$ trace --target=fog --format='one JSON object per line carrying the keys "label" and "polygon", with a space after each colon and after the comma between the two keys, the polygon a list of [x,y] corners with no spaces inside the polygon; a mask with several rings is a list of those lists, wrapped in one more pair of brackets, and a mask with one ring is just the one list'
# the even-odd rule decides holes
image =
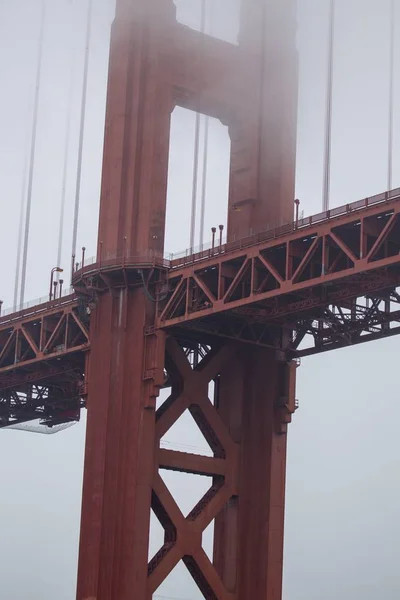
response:
{"label": "fog", "polygon": [[[393,338],[304,359],[298,373],[298,397],[301,403],[289,431],[284,583],[284,600],[397,600],[400,596],[398,565],[400,530],[400,446],[398,428],[400,413],[396,370],[399,339]],[[6,600],[71,600],[75,593],[85,427],[85,414],[78,425],[52,436],[3,429],[0,433],[0,528],[0,598]],[[331,206],[341,205],[385,190],[387,169],[389,42],[389,0],[337,0],[332,133]],[[87,0],[48,0],[47,6],[27,275],[25,300],[46,295],[50,271],[56,260],[69,85],[72,73],[73,95],[62,266],[69,270],[77,159]],[[0,0],[0,101],[1,277],[0,296],[6,308],[13,303],[21,190],[25,156],[30,134],[40,12],[40,0]],[[321,210],[323,173],[328,14],[328,0],[298,0],[298,40],[300,75],[296,195],[306,216]],[[88,256],[94,255],[96,246],[110,26],[114,9],[112,0],[94,0],[77,247],[86,246]],[[179,251],[188,246],[194,129],[194,115],[178,108],[173,114],[168,197],[167,252]],[[229,144],[225,126],[211,120],[205,231],[225,219]],[[184,567],[178,566],[154,597],[198,600],[201,596]],[[230,0],[208,0],[217,4],[212,21],[213,34],[231,41],[235,33],[235,13]],[[194,505],[201,493],[202,485],[175,474],[167,481],[182,506]],[[201,436],[185,421],[168,433],[167,443],[206,449]],[[199,27],[199,0],[177,0],[178,18],[190,26]],[[400,186],[400,154],[399,115],[394,114],[393,187]],[[159,547],[160,531],[153,522],[151,549]],[[400,99],[400,77],[395,78],[395,107]],[[400,64],[399,34],[395,50],[396,65]],[[398,5],[396,31],[400,28],[400,1]]]}

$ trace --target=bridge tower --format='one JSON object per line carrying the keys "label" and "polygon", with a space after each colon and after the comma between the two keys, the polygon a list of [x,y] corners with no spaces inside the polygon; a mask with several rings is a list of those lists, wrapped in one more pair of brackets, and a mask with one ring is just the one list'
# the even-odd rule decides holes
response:
{"label": "bridge tower", "polygon": [[[286,360],[284,352],[219,336],[201,333],[196,327],[164,329],[156,326],[165,278],[163,262],[170,118],[176,104],[219,119],[228,126],[232,144],[227,239],[238,239],[259,228],[292,221],[294,197],[297,75],[295,0],[242,0],[239,41],[236,46],[202,34],[177,23],[173,0],[118,0],[112,32],[97,259],[99,277],[81,283],[94,294],[90,327],[91,345],[88,379],[88,410],[77,600],[148,600],[180,560],[184,562],[206,600],[277,600],[281,599],[287,426],[295,405],[295,364]],[[185,519],[159,475],[160,468],[212,476],[212,487]],[[213,458],[160,449],[160,439],[188,408],[213,451]],[[149,530],[151,507],[165,530],[165,542],[159,552],[148,562]],[[211,562],[202,548],[202,533],[215,518],[214,556]],[[170,389],[169,398],[157,409],[156,403],[161,388]],[[281,330],[279,346],[283,349],[285,332]],[[215,383],[213,397],[209,398],[210,381]],[[230,272],[220,273],[221,285]],[[135,267],[125,269],[125,260]]]}

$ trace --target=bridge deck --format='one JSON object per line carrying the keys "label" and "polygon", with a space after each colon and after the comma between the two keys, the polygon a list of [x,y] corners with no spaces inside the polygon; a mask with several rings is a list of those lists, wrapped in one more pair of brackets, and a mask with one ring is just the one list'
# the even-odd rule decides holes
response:
{"label": "bridge deck", "polygon": [[89,334],[84,312],[80,308],[79,298],[74,294],[60,299],[24,309],[18,312],[0,318],[0,427],[36,419],[53,425],[60,422],[78,419],[82,400],[82,388],[84,381],[85,354],[89,347]]}
{"label": "bridge deck", "polygon": [[[400,189],[394,191],[307,218],[293,224],[199,252],[172,257],[169,261],[159,257],[111,258],[101,263],[88,264],[74,275],[75,283],[81,284],[88,276],[107,278],[111,272],[119,273],[120,285],[133,282],[141,284],[137,269],[157,269],[167,274],[168,295],[158,303],[156,327],[181,331],[188,338],[194,330],[196,335],[226,337],[285,350],[292,356],[302,356],[400,333],[400,297],[395,290],[400,284]],[[48,405],[53,397],[53,411],[48,418],[58,418],[60,411],[80,405],[85,366],[85,356],[90,347],[88,323],[89,317],[77,293],[59,299],[28,307],[0,318],[0,426],[45,414],[44,389]]]}
{"label": "bridge deck", "polygon": [[[302,356],[389,336],[399,333],[399,297],[395,288],[400,285],[400,189],[387,192],[304,219],[295,224],[279,228],[197,253],[172,259],[169,275],[169,293],[159,312],[157,326],[182,331],[183,335],[190,335],[191,330],[201,333],[232,338],[275,347],[283,347],[293,356]],[[283,340],[282,331],[287,332]]]}
{"label": "bridge deck", "polygon": [[[384,194],[302,220],[297,227],[293,224],[257,235],[172,261],[169,276],[171,290],[167,301],[160,314],[158,323],[160,327],[170,326],[254,304],[265,307],[265,316],[272,318],[301,310],[300,304],[291,305],[292,298],[307,299],[305,307],[319,304],[317,297],[309,291],[323,286],[331,291],[347,280],[355,280],[359,274],[372,283],[378,277],[377,288],[382,285],[381,274],[390,272],[394,277],[387,282],[397,284],[397,268],[400,262],[400,226],[398,216],[400,209],[400,190],[394,190],[390,195]],[[263,302],[270,299],[274,302]]]}

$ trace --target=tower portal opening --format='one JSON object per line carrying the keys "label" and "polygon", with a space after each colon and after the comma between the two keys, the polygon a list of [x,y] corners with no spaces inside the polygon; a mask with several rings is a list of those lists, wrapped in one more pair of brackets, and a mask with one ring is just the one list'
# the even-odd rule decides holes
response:
{"label": "tower portal opening", "polygon": [[216,244],[220,235],[219,226],[224,225],[223,236],[226,230],[228,206],[230,155],[230,140],[228,130],[219,120],[201,115],[198,121],[195,112],[177,106],[174,110],[171,119],[165,240],[165,252],[170,253],[182,252],[191,247],[195,248],[212,243],[212,227],[217,229]]}
{"label": "tower portal opening", "polygon": [[176,11],[177,21],[182,24],[187,26],[196,31],[202,31],[203,27],[206,34],[229,43],[237,45],[239,37],[239,31],[241,0],[174,0]]}

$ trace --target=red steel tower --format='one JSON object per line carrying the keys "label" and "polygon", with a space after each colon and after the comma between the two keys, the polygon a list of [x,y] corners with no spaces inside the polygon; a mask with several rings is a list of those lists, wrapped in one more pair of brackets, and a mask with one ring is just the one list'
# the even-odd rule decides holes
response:
{"label": "red steel tower", "polygon": [[[287,425],[295,408],[295,363],[275,349],[226,339],[222,334],[205,332],[194,323],[167,328],[160,326],[159,317],[168,288],[168,274],[163,260],[170,122],[171,114],[176,105],[220,119],[230,129],[231,157],[227,240],[237,240],[256,230],[292,221],[294,199],[297,75],[295,0],[242,0],[239,43],[235,45],[204,35],[177,23],[173,0],[118,0],[112,31],[96,275],[76,275],[75,288],[94,297],[90,322],[90,358],[85,375],[89,382],[87,406],[88,411],[77,600],[148,600],[181,559],[208,600],[277,600],[281,599]],[[185,519],[159,474],[161,468],[213,477],[211,488]],[[160,439],[188,408],[213,451],[213,458],[160,449]],[[165,542],[157,554],[148,562],[149,528],[151,507],[165,530]],[[215,518],[214,557],[211,562],[202,548],[202,533]],[[233,265],[225,264],[218,274],[219,291],[235,278]],[[156,410],[156,400],[162,387],[169,390],[169,398]],[[193,303],[202,285],[200,280],[196,289],[185,290]],[[280,329],[280,348],[285,348],[285,330]],[[210,381],[215,383],[213,397],[209,398]],[[234,316],[216,315],[216,319],[230,319]]]}
{"label": "red steel tower", "polygon": [[[297,74],[295,40],[295,0],[242,0],[239,41],[236,46],[199,33],[177,23],[172,0],[117,0],[116,20],[113,24],[97,260],[73,272],[74,293],[0,315],[0,429],[38,419],[49,428],[78,420],[82,406],[87,406],[88,414],[77,600],[148,600],[181,560],[207,600],[281,600],[287,426],[294,411],[297,358],[400,334],[400,187],[304,218],[293,218]],[[230,128],[231,158],[227,242],[164,260],[164,242],[170,118],[176,104],[219,119]],[[188,410],[213,451],[210,457],[163,448],[160,440]],[[165,470],[206,476],[211,482],[208,491],[186,516],[179,508],[161,475]],[[164,542],[156,554],[148,559],[151,510],[164,529]],[[203,548],[203,533],[214,523],[213,557],[209,559]]]}

